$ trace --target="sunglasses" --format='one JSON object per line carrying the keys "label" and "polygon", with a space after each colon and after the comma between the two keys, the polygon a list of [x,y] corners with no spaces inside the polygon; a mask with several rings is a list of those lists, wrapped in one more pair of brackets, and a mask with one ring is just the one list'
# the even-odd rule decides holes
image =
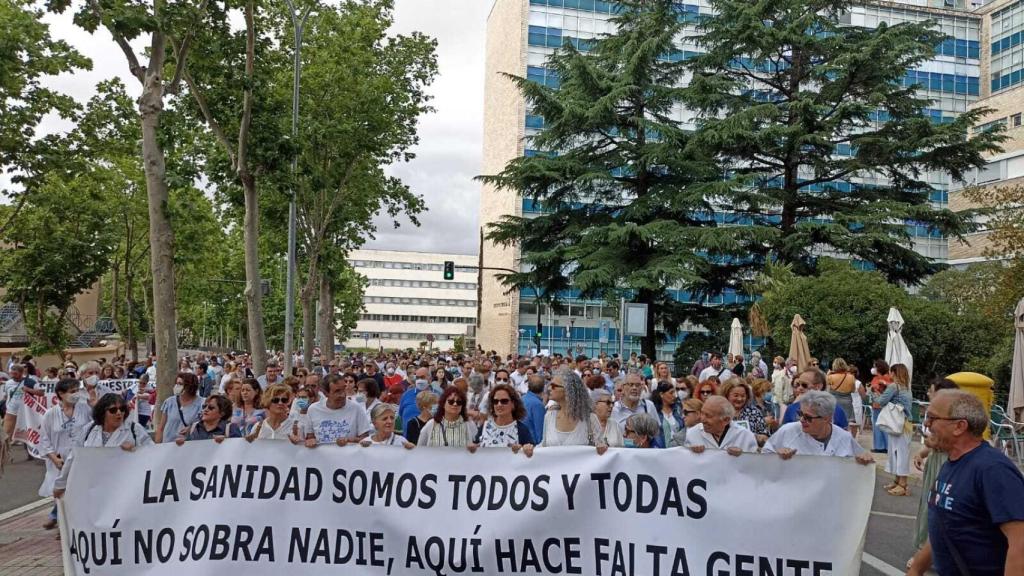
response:
{"label": "sunglasses", "polygon": [[675,388],[677,392],[688,391],[688,388],[684,387],[677,387]]}
{"label": "sunglasses", "polygon": [[810,423],[815,420],[823,418],[822,416],[817,416],[806,414],[802,412],[798,412],[798,416],[801,421]]}
{"label": "sunglasses", "polygon": [[462,400],[454,398],[449,398],[451,399],[446,400],[446,404],[453,406],[461,406],[465,403]]}
{"label": "sunglasses", "polygon": [[708,390],[706,389],[700,391],[700,395],[705,396],[711,395],[712,394],[712,390]]}
{"label": "sunglasses", "polygon": [[208,405],[203,405],[202,410],[205,411],[214,411],[218,410],[218,406],[213,404],[206,404]]}
{"label": "sunglasses", "polygon": [[115,414],[120,413],[127,414],[129,409],[125,406],[112,406],[106,409],[107,413],[111,414]]}
{"label": "sunglasses", "polygon": [[552,383],[548,386],[553,389],[556,388],[564,388],[564,385],[556,383]]}
{"label": "sunglasses", "polygon": [[499,399],[494,399],[493,401],[495,405],[504,405],[509,404],[513,401],[512,400],[508,398],[503,398]]}
{"label": "sunglasses", "polygon": [[509,379],[499,378],[494,380],[497,383],[509,383]]}
{"label": "sunglasses", "polygon": [[796,388],[800,388],[809,389],[811,386],[811,384],[807,382],[797,380],[793,382],[793,386]]}
{"label": "sunglasses", "polygon": [[290,398],[284,397],[275,397],[270,400],[271,405],[272,404],[286,404],[290,403]]}
{"label": "sunglasses", "polygon": [[685,415],[698,414],[699,412],[695,410],[684,410],[683,413]]}

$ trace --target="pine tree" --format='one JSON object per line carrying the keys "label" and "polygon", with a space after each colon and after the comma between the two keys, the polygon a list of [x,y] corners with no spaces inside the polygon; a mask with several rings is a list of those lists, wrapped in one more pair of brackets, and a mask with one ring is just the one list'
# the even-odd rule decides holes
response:
{"label": "pine tree", "polygon": [[867,262],[893,281],[916,285],[942,266],[914,251],[906,222],[924,225],[930,233],[959,237],[971,230],[970,216],[934,207],[929,198],[934,189],[927,179],[928,171],[945,171],[959,182],[972,168],[984,166],[983,155],[996,152],[1003,137],[992,132],[970,136],[971,127],[988,111],[980,108],[963,113],[950,121],[934,122],[924,114],[933,103],[918,95],[918,87],[905,81],[906,73],[932,57],[944,36],[927,23],[904,23],[872,29],[840,25],[840,15],[852,6],[848,0],[710,0],[716,14],[702,21],[697,42],[704,52],[687,62],[694,75],[684,94],[687,107],[698,114],[698,127],[693,143],[714,156],[727,177],[717,204],[736,222],[761,229],[769,240],[761,246],[751,245],[751,266],[761,266],[767,259],[792,264],[799,274],[813,273],[817,254],[830,252]]}
{"label": "pine tree", "polygon": [[[486,237],[500,245],[520,247],[524,272],[501,276],[505,283],[557,306],[565,289],[578,288],[584,298],[600,298],[612,293],[648,305],[647,334],[641,341],[642,352],[653,358],[658,340],[675,333],[686,319],[698,321],[712,311],[699,303],[702,296],[716,295],[738,282],[736,257],[745,253],[747,244],[767,241],[744,233],[763,234],[760,229],[728,230],[716,226],[711,204],[707,200],[720,185],[716,166],[696,148],[676,116],[681,103],[685,64],[673,42],[686,26],[673,1],[624,0],[613,20],[617,31],[592,41],[568,42],[549,59],[546,68],[560,80],[557,89],[512,76],[534,113],[544,118],[544,128],[527,146],[541,152],[512,160],[500,174],[483,176],[480,180],[522,195],[540,207],[539,216],[507,216],[490,226]],[[691,293],[689,304],[677,299],[676,289]]]}

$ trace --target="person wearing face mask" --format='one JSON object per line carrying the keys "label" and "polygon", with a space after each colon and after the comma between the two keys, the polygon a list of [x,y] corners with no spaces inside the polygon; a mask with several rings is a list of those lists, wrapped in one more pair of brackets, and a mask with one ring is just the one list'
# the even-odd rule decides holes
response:
{"label": "person wearing face mask", "polygon": [[4,435],[9,441],[14,432],[25,394],[37,396],[44,396],[44,390],[38,389],[35,379],[27,375],[24,366],[20,364],[12,364],[9,370],[9,378],[4,385],[6,393],[7,402],[3,425],[4,429]]}
{"label": "person wearing face mask", "polygon": [[389,389],[397,384],[401,384],[405,378],[403,374],[398,374],[395,362],[388,362],[385,367],[385,373],[383,378],[385,389]]}
{"label": "person wearing face mask", "polygon": [[199,418],[204,399],[198,396],[199,381],[195,374],[189,373],[178,373],[174,387],[174,396],[166,399],[162,405],[158,414],[155,429],[155,439],[157,443],[172,442],[188,427],[195,423]]}
{"label": "person wearing face mask", "polygon": [[[88,404],[85,392],[79,390],[80,384],[76,379],[62,379],[54,386],[58,402],[47,410],[43,418],[38,449],[45,461],[46,473],[38,492],[41,497],[52,496],[55,482],[76,441],[92,419],[92,410]],[[47,531],[57,527],[57,509],[55,504],[43,526]]]}
{"label": "person wearing face mask", "polygon": [[789,368],[794,361],[790,360],[785,360],[780,356],[776,356],[773,360],[773,372],[771,377],[772,387],[772,395],[777,408],[776,418],[781,418],[785,413],[789,404],[794,400],[794,391],[792,385],[792,377]]}
{"label": "person wearing face mask", "polygon": [[405,438],[413,444],[417,444],[422,430],[431,419],[436,409],[438,401],[438,396],[429,390],[418,391],[416,398],[416,405],[420,412],[416,417],[404,423],[405,434]]}
{"label": "person wearing face mask", "polygon": [[414,384],[408,388],[403,394],[399,403],[399,416],[403,422],[408,422],[417,416],[419,410],[416,405],[416,398],[418,393],[430,388],[429,377],[429,370],[425,367],[419,367],[414,374]]}
{"label": "person wearing face mask", "polygon": [[653,415],[648,413],[637,413],[628,417],[625,423],[624,430],[624,448],[662,448],[657,443],[659,426],[657,418]]}
{"label": "person wearing face mask", "polygon": [[377,385],[377,381],[373,378],[363,378],[357,382],[356,389],[356,393],[354,397],[354,401],[365,409],[368,417],[373,408],[381,403],[379,399],[380,391]]}

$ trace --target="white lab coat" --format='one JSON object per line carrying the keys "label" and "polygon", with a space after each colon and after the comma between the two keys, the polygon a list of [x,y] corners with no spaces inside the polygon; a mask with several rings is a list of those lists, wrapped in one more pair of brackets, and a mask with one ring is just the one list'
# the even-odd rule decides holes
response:
{"label": "white lab coat", "polygon": [[61,471],[47,455],[54,453],[64,460],[66,464],[73,447],[86,430],[83,429],[92,423],[91,407],[84,400],[75,404],[71,417],[65,415],[62,404],[58,404],[49,408],[44,415],[38,448],[44,459],[46,468],[44,479],[38,492],[41,497],[47,497],[52,495],[54,484]]}
{"label": "white lab coat", "polygon": [[769,438],[763,448],[763,453],[777,453],[778,449],[787,448],[795,450],[797,454],[806,455],[819,455],[843,457],[848,458],[857,456],[864,451],[850,433],[833,424],[832,433],[826,446],[803,431],[800,422],[792,422],[782,426],[776,433]]}
{"label": "white lab coat", "polygon": [[[119,428],[113,431],[105,442],[103,441],[102,427],[90,424],[83,429],[80,442],[75,444],[76,447],[99,447],[118,448],[126,442],[133,443],[137,447],[156,444],[146,429],[136,422],[127,421]],[[68,476],[77,451],[72,450],[65,462],[60,474],[54,484],[53,489],[66,489]]]}
{"label": "white lab coat", "polygon": [[747,428],[731,423],[728,428],[720,445],[716,442],[711,434],[705,431],[702,423],[689,428],[686,432],[685,446],[703,446],[707,448],[724,450],[733,447],[738,447],[744,452],[757,453],[758,447],[755,435]]}

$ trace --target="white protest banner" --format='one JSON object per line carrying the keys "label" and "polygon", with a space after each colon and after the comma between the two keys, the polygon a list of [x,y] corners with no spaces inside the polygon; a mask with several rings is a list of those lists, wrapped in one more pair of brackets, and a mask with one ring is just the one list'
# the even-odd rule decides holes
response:
{"label": "white protest banner", "polygon": [[21,409],[18,413],[18,419],[14,427],[13,439],[24,444],[28,454],[34,458],[40,458],[44,457],[39,451],[40,432],[43,428],[43,417],[49,407],[57,403],[57,395],[49,392],[42,396],[37,396],[30,394],[26,394],[22,397]]}
{"label": "white protest banner", "polygon": [[744,455],[737,458],[711,451],[698,455],[681,448],[665,450],[611,449],[601,457],[586,447],[538,449],[532,459],[505,449],[479,449],[475,455],[458,449],[320,446],[312,450],[282,442],[233,440],[149,446],[130,453],[116,448],[77,448],[65,504],[75,574],[222,575],[228,566],[249,576],[290,574],[409,575],[500,574],[853,576],[859,573],[861,550],[873,493],[875,468],[836,458],[798,456],[787,462],[774,455]]}

